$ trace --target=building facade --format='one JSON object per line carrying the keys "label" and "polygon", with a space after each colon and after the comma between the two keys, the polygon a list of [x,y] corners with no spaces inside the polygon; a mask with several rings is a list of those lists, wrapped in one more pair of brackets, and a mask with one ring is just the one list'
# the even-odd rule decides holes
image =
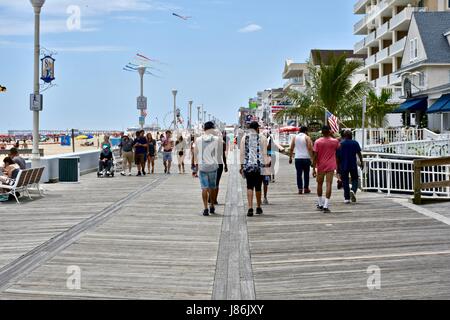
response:
{"label": "building facade", "polygon": [[450,12],[418,12],[413,15],[406,40],[405,48],[401,63],[401,67],[397,73],[401,80],[403,88],[403,96],[406,100],[397,111],[405,114],[408,123],[412,125],[418,125],[423,117],[426,121],[429,129],[442,132],[450,130]]}
{"label": "building facade", "polygon": [[450,0],[358,0],[354,6],[354,13],[363,17],[354,25],[354,34],[363,37],[354,45],[354,54],[364,54],[366,57],[364,65],[359,72],[367,76],[367,80],[371,83],[378,93],[384,88],[389,88],[392,92],[392,102],[402,102],[402,82],[401,78],[397,72],[401,67],[403,55],[406,43],[409,26],[414,12],[433,11],[450,11]]}

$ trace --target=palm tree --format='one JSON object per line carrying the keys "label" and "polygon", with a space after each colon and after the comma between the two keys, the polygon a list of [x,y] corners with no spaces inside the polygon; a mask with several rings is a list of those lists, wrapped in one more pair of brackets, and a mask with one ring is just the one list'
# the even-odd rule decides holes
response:
{"label": "palm tree", "polygon": [[367,100],[368,104],[368,108],[366,113],[368,120],[368,124],[373,127],[380,128],[384,128],[387,124],[386,115],[394,111],[398,106],[394,104],[390,104],[389,101],[392,96],[392,92],[387,89],[382,89],[379,97],[374,90],[369,91]]}
{"label": "palm tree", "polygon": [[319,66],[310,65],[309,69],[310,73],[310,81],[309,86],[314,96],[314,102],[319,106],[328,110],[342,120],[349,116],[354,120],[353,113],[348,112],[348,107],[356,103],[361,105],[362,98],[370,89],[369,83],[365,81],[361,81],[353,85],[351,80],[357,70],[361,67],[362,63],[355,60],[348,60],[344,54],[338,57],[332,56],[325,65],[318,56]]}

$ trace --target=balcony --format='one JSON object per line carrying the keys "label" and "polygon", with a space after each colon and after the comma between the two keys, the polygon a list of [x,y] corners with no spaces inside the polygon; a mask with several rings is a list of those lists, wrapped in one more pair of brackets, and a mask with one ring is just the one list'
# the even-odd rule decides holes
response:
{"label": "balcony", "polygon": [[365,37],[365,45],[366,47],[374,45],[377,45],[376,38],[376,33],[375,31],[371,33]]}
{"label": "balcony", "polygon": [[362,40],[356,43],[354,47],[354,53],[357,54],[362,54],[366,53],[367,48],[365,46],[365,41],[363,38]]}
{"label": "balcony", "polygon": [[376,80],[373,80],[369,82],[373,88],[376,88],[377,84],[377,80],[379,79],[374,79]]}
{"label": "balcony", "polygon": [[304,79],[302,78],[292,78],[285,82],[284,87],[284,91],[286,91],[290,89],[300,89],[300,87],[304,87],[305,86]]}
{"label": "balcony", "polygon": [[382,63],[387,61],[388,59],[389,61],[389,48],[386,48],[380,51],[376,54],[376,63]]}
{"label": "balcony", "polygon": [[406,8],[396,15],[389,21],[390,25],[390,31],[399,30],[399,29],[403,29],[406,31],[409,25],[409,23],[412,18],[413,13],[417,11],[427,11],[427,9],[422,7],[406,7]]}
{"label": "balcony", "polygon": [[406,41],[407,37],[405,37],[400,40],[396,42],[390,46],[390,55],[391,57],[396,56],[402,56],[403,54],[406,43]]}
{"label": "balcony", "polygon": [[357,22],[354,26],[354,34],[357,35],[363,35],[367,32],[366,19],[364,16],[362,19]]}
{"label": "balcony", "polygon": [[377,27],[376,34],[376,39],[384,39],[388,37],[386,36],[391,36],[393,35],[389,33],[389,21],[388,21],[378,28]]}
{"label": "balcony", "polygon": [[382,14],[387,10],[389,10],[389,6],[396,0],[383,0],[377,5],[371,6],[370,10],[368,10],[366,18],[366,23],[369,23],[381,14]]}
{"label": "balcony", "polygon": [[389,84],[389,76],[387,75],[385,76],[384,76],[378,79],[377,80],[376,85],[377,83],[377,87],[387,87]]}
{"label": "balcony", "polygon": [[369,67],[375,64],[376,62],[376,55],[373,55],[369,57],[365,60],[365,66],[368,67]]}
{"label": "balcony", "polygon": [[359,0],[354,6],[354,14],[364,14],[365,12],[365,7],[368,1],[369,0]]}
{"label": "balcony", "polygon": [[393,73],[389,75],[389,83],[392,85],[400,84],[402,81],[401,76],[395,73]]}

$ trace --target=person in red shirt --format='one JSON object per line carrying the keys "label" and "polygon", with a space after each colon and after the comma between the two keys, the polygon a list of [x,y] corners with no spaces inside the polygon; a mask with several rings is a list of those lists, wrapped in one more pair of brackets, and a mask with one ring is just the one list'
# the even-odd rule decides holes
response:
{"label": "person in red shirt", "polygon": [[[340,144],[338,140],[333,138],[331,130],[329,126],[324,126],[322,129],[322,133],[323,137],[317,140],[314,145],[313,152],[314,150],[313,169],[313,175],[317,180],[317,189],[318,201],[317,208],[325,213],[331,212],[329,206],[332,193],[332,185],[334,176],[337,166],[336,152],[339,148]],[[323,199],[323,184],[326,180],[326,197]]]}

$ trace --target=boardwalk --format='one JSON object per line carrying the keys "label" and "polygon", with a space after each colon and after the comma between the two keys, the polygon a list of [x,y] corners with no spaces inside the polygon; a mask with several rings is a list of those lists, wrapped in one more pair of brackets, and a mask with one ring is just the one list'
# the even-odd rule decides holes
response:
{"label": "boardwalk", "polygon": [[[26,201],[20,206],[10,203],[0,205],[0,299],[274,299],[450,299],[450,227],[447,223],[449,204],[424,206],[421,214],[403,198],[391,199],[375,193],[360,194],[356,205],[343,205],[340,192],[335,191],[332,204],[333,215],[324,215],[314,209],[315,195],[301,196],[296,194],[294,168],[283,156],[275,185],[270,186],[269,200],[271,204],[265,207],[265,215],[246,219],[245,189],[235,166],[224,176],[217,215],[204,218],[201,214],[199,183],[188,175],[159,175],[143,177],[119,177],[109,180],[99,180],[93,175],[84,176],[78,185],[46,185],[47,197],[30,202]],[[81,269],[81,289],[75,290],[67,289],[67,269],[72,265]],[[373,265],[381,270],[381,291],[367,289],[368,269]]]}

